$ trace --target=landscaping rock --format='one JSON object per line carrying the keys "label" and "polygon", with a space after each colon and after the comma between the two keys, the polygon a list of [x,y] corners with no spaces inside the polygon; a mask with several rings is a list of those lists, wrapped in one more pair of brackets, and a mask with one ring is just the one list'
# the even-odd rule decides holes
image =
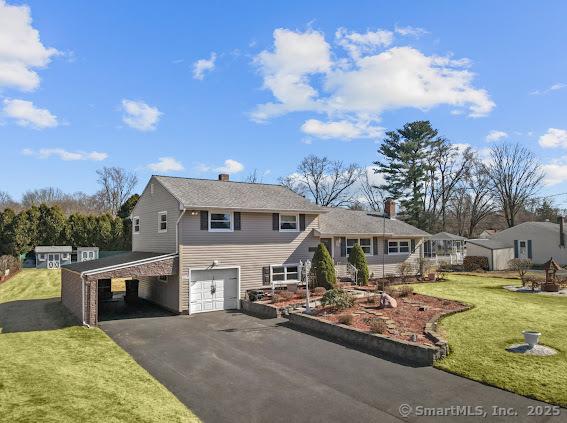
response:
{"label": "landscaping rock", "polygon": [[380,303],[381,307],[388,308],[397,308],[397,301],[391,296],[386,293],[382,293],[380,299]]}

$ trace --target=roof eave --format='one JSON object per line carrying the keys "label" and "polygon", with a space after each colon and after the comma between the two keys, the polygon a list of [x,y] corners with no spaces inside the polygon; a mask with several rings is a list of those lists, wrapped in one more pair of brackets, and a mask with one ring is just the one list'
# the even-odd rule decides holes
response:
{"label": "roof eave", "polygon": [[304,209],[302,208],[292,209],[272,208],[274,209],[266,208],[257,208],[235,207],[210,206],[198,205],[182,205],[180,209],[200,211],[199,210],[237,211],[244,212],[283,213],[284,212],[290,213],[313,214],[319,214],[328,213],[328,211],[323,209]]}

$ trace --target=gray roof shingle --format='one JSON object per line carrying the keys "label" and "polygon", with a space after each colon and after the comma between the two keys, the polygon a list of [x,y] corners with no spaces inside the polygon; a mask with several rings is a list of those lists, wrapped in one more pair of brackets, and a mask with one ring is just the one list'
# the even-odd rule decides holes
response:
{"label": "gray roof shingle", "polygon": [[186,208],[206,208],[252,210],[282,211],[325,213],[326,209],[316,205],[282,185],[211,180],[163,176],[153,176]]}
{"label": "gray roof shingle", "polygon": [[68,252],[68,253],[72,252],[72,247],[70,246],[36,246],[34,250],[36,254],[37,253],[55,253]]}
{"label": "gray roof shingle", "polygon": [[418,236],[429,237],[428,233],[404,222],[400,220],[384,218],[380,214],[363,211],[359,211],[340,208],[327,208],[328,212],[319,216],[321,234],[330,235],[383,234],[385,225],[385,233],[388,234],[407,236]]}
{"label": "gray roof shingle", "polygon": [[489,239],[469,239],[466,244],[471,244],[476,245],[492,250],[512,248],[514,247],[511,244],[501,241]]}

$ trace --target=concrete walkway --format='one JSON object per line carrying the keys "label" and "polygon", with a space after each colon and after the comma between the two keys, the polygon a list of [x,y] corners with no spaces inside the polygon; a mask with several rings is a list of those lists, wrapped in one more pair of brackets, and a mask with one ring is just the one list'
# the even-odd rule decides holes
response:
{"label": "concrete walkway", "polygon": [[[239,313],[216,312],[192,316],[171,316],[109,321],[101,323],[101,327],[139,363],[158,379],[205,422],[353,422],[481,422],[540,422],[567,421],[567,410],[562,409],[560,418],[528,416],[528,407],[545,404],[428,367],[416,368],[408,367],[348,348],[330,341],[294,330],[281,319],[263,320]],[[455,407],[438,411],[447,417],[417,417],[421,407]],[[499,407],[509,413],[518,413],[509,417],[493,416],[493,407]],[[405,404],[412,408],[407,417],[400,415],[408,410]],[[469,415],[487,412],[487,417]],[[470,406],[468,411],[455,408]]]}

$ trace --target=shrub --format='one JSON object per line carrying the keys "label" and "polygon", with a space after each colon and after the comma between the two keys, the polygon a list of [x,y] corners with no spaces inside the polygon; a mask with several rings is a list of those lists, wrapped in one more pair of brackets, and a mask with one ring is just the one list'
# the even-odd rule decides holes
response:
{"label": "shrub", "polygon": [[361,246],[357,243],[351,248],[348,259],[349,263],[353,265],[357,270],[357,280],[356,282],[362,285],[368,285],[369,273],[367,260],[364,252]]}
{"label": "shrub", "polygon": [[405,262],[401,262],[398,266],[398,272],[401,278],[403,283],[406,283],[411,274],[415,274],[414,268],[412,264],[413,263],[407,262],[409,261],[403,261]]}
{"label": "shrub", "polygon": [[351,314],[341,314],[343,315],[339,315],[337,319],[338,323],[344,324],[347,325],[352,325],[354,320],[354,316]]}
{"label": "shrub", "polygon": [[399,288],[398,289],[399,293],[399,297],[407,297],[413,294],[413,287],[409,286],[403,286]]}
{"label": "shrub", "polygon": [[463,262],[463,267],[464,271],[468,271],[468,272],[481,270],[485,270],[485,271],[489,270],[488,258],[483,256],[465,256]]}
{"label": "shrub", "polygon": [[306,289],[300,289],[296,291],[297,296],[302,299],[305,299],[307,297],[307,293]]}
{"label": "shrub", "polygon": [[2,255],[4,256],[0,256],[0,276],[4,276],[6,271],[6,270],[10,270],[10,273],[14,273],[16,271],[20,269],[21,265],[20,260],[17,258],[13,256],[9,255]]}
{"label": "shrub", "polygon": [[532,260],[525,258],[516,258],[509,261],[508,264],[510,269],[517,272],[520,278],[523,282],[528,271],[533,265]]}
{"label": "shrub", "polygon": [[333,261],[327,249],[323,243],[320,243],[315,252],[312,261],[311,273],[315,282],[315,286],[330,289],[336,288],[337,284],[337,281],[335,269]]}
{"label": "shrub", "polygon": [[324,306],[330,306],[336,309],[340,310],[349,308],[353,306],[355,301],[353,296],[349,293],[341,289],[333,289],[326,291],[321,300],[321,304]]}
{"label": "shrub", "polygon": [[387,286],[384,290],[385,293],[395,298],[399,297],[399,290],[391,286]]}
{"label": "shrub", "polygon": [[321,296],[325,294],[326,290],[324,287],[315,287],[312,291],[315,296]]}
{"label": "shrub", "polygon": [[367,321],[367,325],[369,326],[369,329],[372,333],[376,333],[383,334],[387,332],[387,326],[384,320],[376,318],[372,318]]}
{"label": "shrub", "polygon": [[272,298],[272,303],[277,303],[292,300],[295,294],[289,291],[280,290],[280,291],[275,292]]}
{"label": "shrub", "polygon": [[528,275],[525,275],[522,281],[522,286],[526,287],[528,286],[533,290],[534,290],[539,287],[543,284],[545,283],[545,278]]}

